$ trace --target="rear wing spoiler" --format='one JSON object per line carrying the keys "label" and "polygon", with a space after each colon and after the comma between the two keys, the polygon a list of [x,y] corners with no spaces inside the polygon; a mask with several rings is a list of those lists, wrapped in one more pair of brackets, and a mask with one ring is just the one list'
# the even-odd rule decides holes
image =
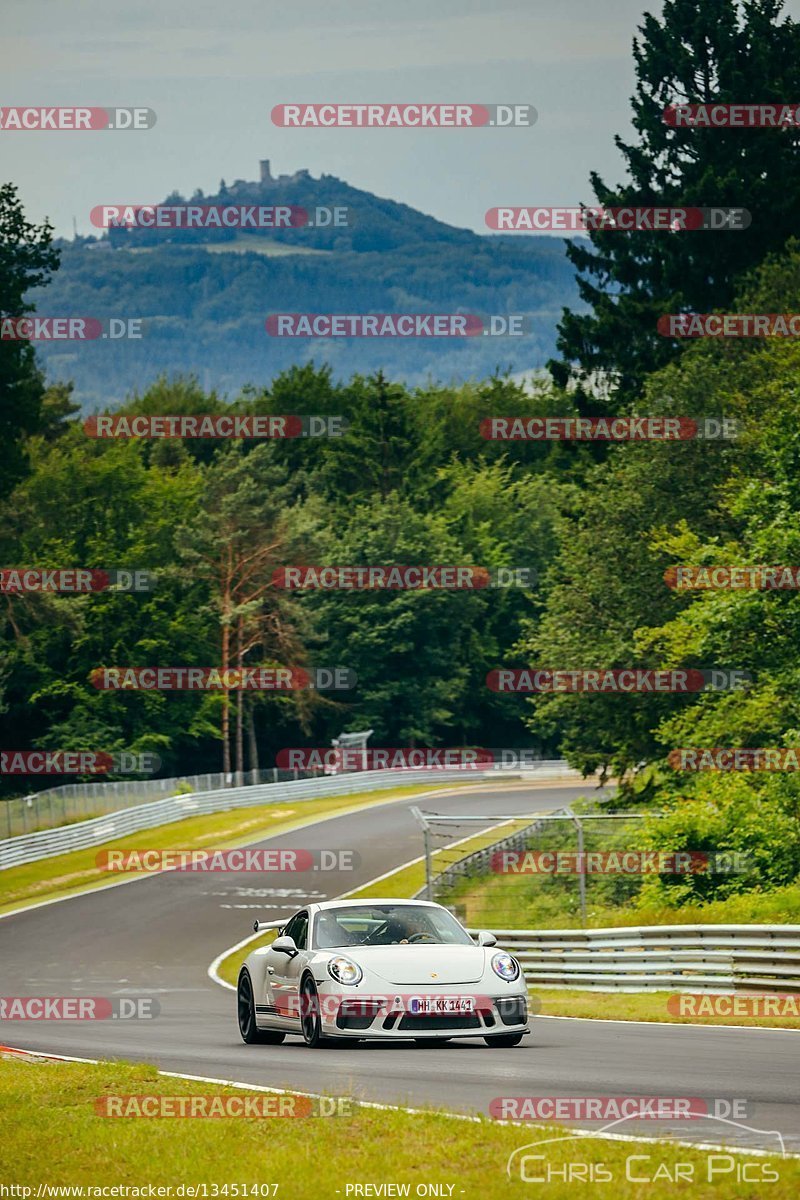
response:
{"label": "rear wing spoiler", "polygon": [[284,920],[268,921],[267,922],[256,920],[253,925],[254,933],[260,933],[260,932],[272,929],[281,929],[286,922]]}

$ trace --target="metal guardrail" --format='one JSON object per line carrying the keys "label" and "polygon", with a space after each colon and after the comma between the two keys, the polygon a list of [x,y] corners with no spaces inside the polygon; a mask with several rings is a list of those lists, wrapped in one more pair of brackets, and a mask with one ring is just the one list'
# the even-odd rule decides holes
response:
{"label": "metal guardrail", "polygon": [[529,985],[629,992],[656,990],[674,990],[719,993],[740,990],[800,992],[800,925],[753,925],[699,925],[645,926],[574,930],[545,930],[493,929],[500,943],[519,959]]}
{"label": "metal guardrail", "polygon": [[[469,779],[482,780],[502,774],[506,778],[520,776],[520,770],[492,768],[486,771],[444,770],[401,770],[349,772],[330,777],[266,784],[173,796],[73,824],[0,841],[0,870],[76,850],[91,848],[139,831],[193,816],[255,805],[303,801],[321,797],[403,786],[417,782],[430,783]],[[563,762],[547,761],[523,774],[546,778],[570,773]]]}
{"label": "metal guardrail", "polygon": [[[733,991],[800,992],[800,926],[738,925],[722,926],[690,925],[686,926],[648,926],[590,930],[525,931],[521,930],[494,930],[500,943],[520,960],[527,982],[534,985],[629,992],[666,989],[724,995]],[[281,927],[288,918],[268,922],[256,921],[253,927],[257,933]],[[468,932],[475,938],[479,931],[471,928]]]}
{"label": "metal guardrail", "polygon": [[126,779],[65,784],[35,792],[23,797],[5,798],[0,801],[0,837],[10,838],[104,815],[159,799],[173,796],[304,778],[324,777],[322,771],[304,771],[267,768],[244,773],[211,773],[152,779]]}

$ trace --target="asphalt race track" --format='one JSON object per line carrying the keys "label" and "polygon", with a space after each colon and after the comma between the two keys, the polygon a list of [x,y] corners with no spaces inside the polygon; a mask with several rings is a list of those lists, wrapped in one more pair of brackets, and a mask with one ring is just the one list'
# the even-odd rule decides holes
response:
{"label": "asphalt race track", "polygon": [[[456,1041],[433,1048],[404,1042],[389,1046],[361,1043],[313,1052],[293,1036],[280,1046],[244,1046],[237,1031],[234,993],[215,984],[206,973],[215,956],[248,935],[254,920],[284,917],[303,903],[344,893],[422,854],[420,831],[408,809],[414,804],[439,813],[525,813],[553,809],[586,792],[587,788],[519,785],[396,801],[256,843],[262,846],[357,849],[362,861],[357,871],[273,875],[164,873],[0,919],[0,992],[6,996],[156,996],[161,1007],[157,1019],[56,1022],[0,1021],[0,1042],[27,1049],[84,1057],[147,1060],[166,1070],[310,1092],[323,1092],[415,1107],[430,1104],[456,1111],[487,1111],[490,1099],[500,1096],[634,1096],[746,1098],[751,1106],[743,1128],[716,1120],[627,1122],[614,1133],[673,1137],[779,1150],[778,1130],[789,1152],[800,1152],[800,1032],[706,1028],[533,1018],[532,1032],[517,1049],[491,1049],[482,1042]],[[131,848],[147,846],[146,834],[131,839]]]}

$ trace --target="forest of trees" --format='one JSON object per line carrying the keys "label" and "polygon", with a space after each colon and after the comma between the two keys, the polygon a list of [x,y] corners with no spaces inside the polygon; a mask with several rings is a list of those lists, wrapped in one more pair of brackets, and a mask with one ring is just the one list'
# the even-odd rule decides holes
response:
{"label": "forest of trees", "polygon": [[[771,0],[740,7],[731,0],[672,0],[660,22],[648,17],[637,51],[639,142],[628,150],[634,183],[616,191],[595,180],[599,201],[648,202],[656,186],[689,203],[738,202],[754,211],[753,234],[596,233],[569,251],[578,268],[596,280],[584,290],[589,315],[564,314],[554,378],[531,396],[500,371],[478,382],[412,387],[379,370],[339,379],[326,365],[293,366],[242,391],[232,407],[242,413],[342,414],[349,424],[343,437],[261,442],[90,439],[66,385],[46,386],[28,350],[0,341],[0,385],[7,479],[0,517],[0,556],[6,565],[144,568],[158,578],[151,593],[4,596],[0,700],[6,745],[157,752],[165,774],[271,764],[282,746],[326,744],[343,729],[374,728],[374,745],[528,746],[622,778],[633,801],[672,809],[659,834],[666,849],[749,849],[758,861],[756,888],[789,885],[800,868],[800,789],[793,774],[680,774],[666,760],[674,746],[800,746],[800,602],[794,591],[674,591],[663,576],[675,564],[800,564],[800,348],[795,338],[666,340],[654,332],[658,314],[678,311],[793,312],[800,302],[800,243],[792,240],[789,213],[798,200],[799,130],[655,131],[656,108],[666,100],[753,99],[800,94],[797,28]],[[97,691],[88,678],[97,666],[339,664],[357,671],[353,693],[217,694]],[[534,568],[535,586],[470,592],[287,592],[273,586],[273,571],[287,564],[467,564]],[[626,443],[486,442],[478,430],[484,416],[616,413],[737,419],[741,434],[734,440]],[[559,669],[717,667],[747,672],[744,689],[689,695],[501,695],[485,686],[493,667],[528,665]],[[55,267],[49,231],[28,226],[13,188],[0,193],[4,309],[21,315],[26,291]],[[200,414],[228,411],[228,404],[188,375],[157,378],[125,403],[124,413]],[[752,74],[738,71],[755,36],[763,51]]]}

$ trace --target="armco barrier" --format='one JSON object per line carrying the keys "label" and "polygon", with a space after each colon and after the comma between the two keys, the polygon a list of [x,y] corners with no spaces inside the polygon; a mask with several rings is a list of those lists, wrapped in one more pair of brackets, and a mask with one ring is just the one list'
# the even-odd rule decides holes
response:
{"label": "armco barrier", "polygon": [[[721,994],[733,991],[789,992],[800,991],[800,927],[758,925],[710,926],[706,925],[546,931],[498,930],[498,941],[521,961],[527,982],[532,985],[632,992],[660,990]],[[279,928],[289,919],[256,923],[257,931]],[[612,963],[611,956],[625,955],[621,962]],[[476,938],[479,931],[473,928],[469,932]],[[539,959],[547,960],[545,967],[539,966]],[[590,974],[599,981],[589,983]]]}
{"label": "armco barrier", "polygon": [[[216,790],[169,797],[77,823],[0,841],[0,870],[80,849],[87,849],[133,833],[188,817],[254,805],[304,801],[327,796],[427,783],[520,777],[519,770],[494,768],[486,771],[404,770],[353,772],[330,777]],[[534,768],[525,768],[524,777],[556,778],[579,774],[568,770],[565,763],[558,761],[543,761]]]}
{"label": "armco barrier", "polygon": [[574,930],[493,930],[500,944],[519,959],[528,983],[545,987],[566,987],[593,990],[625,991],[674,990],[703,992],[758,991],[800,992],[800,925],[753,925],[696,925],[648,926]]}
{"label": "armco barrier", "polygon": [[268,768],[244,773],[211,773],[165,778],[146,779],[124,778],[115,780],[89,781],[58,785],[24,796],[5,799],[0,804],[0,838],[10,838],[114,813],[120,810],[177,795],[217,790],[235,786],[247,786],[322,776],[323,772],[301,772]]}

